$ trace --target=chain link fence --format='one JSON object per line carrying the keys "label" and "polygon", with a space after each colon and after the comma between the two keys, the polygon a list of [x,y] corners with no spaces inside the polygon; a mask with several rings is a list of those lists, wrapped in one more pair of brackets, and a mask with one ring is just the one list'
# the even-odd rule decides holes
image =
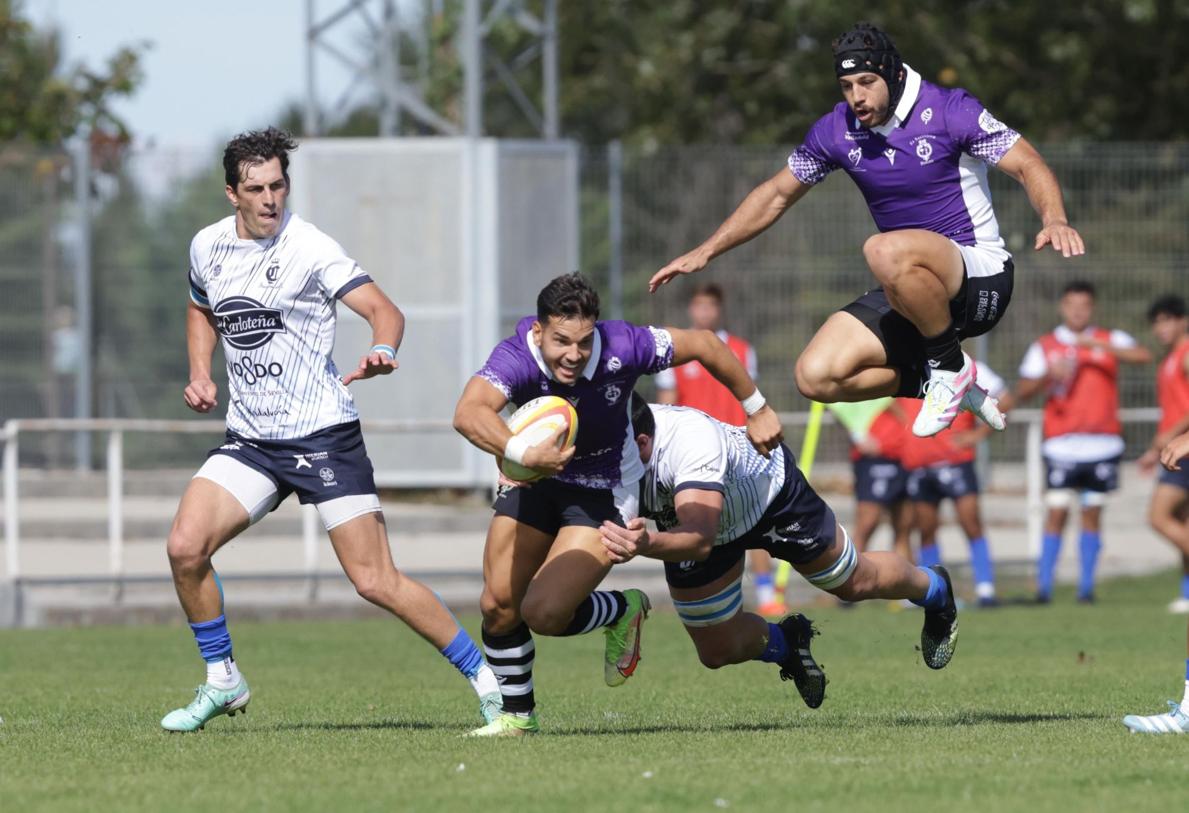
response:
{"label": "chain link fence", "polygon": [[[179,396],[188,370],[184,349],[187,251],[194,232],[228,213],[217,151],[154,149],[94,157],[88,177],[93,317],[90,346],[94,385],[89,414],[99,417],[189,418]],[[1056,300],[1062,286],[1074,278],[1090,279],[1099,288],[1097,324],[1126,330],[1151,346],[1144,314],[1151,300],[1164,292],[1185,293],[1184,271],[1189,250],[1189,146],[1177,144],[1042,145],[1065,190],[1070,217],[1086,239],[1089,253],[1075,262],[1030,249],[1038,224],[1021,187],[999,172],[990,178],[999,223],[1017,262],[1016,290],[1008,315],[987,340],[988,362],[1011,381],[1028,343],[1057,324]],[[607,298],[606,312],[642,322],[685,324],[685,301],[695,281],[681,280],[655,295],[646,294],[646,280],[663,263],[700,243],[755,185],[784,167],[788,147],[700,146],[658,149],[585,148],[581,158],[581,267],[598,281]],[[78,335],[74,279],[82,223],[71,155],[0,144],[0,417],[73,417],[83,338]],[[838,171],[765,234],[721,258],[696,281],[715,280],[727,290],[727,327],[755,343],[766,396],[784,412],[806,408],[791,377],[795,358],[827,316],[870,286],[860,246],[875,229],[858,190]],[[126,449],[130,467],[190,466],[205,447],[203,439],[157,437]],[[21,450],[25,465],[74,466],[76,450],[66,439],[49,436]],[[1154,404],[1154,367],[1124,367],[1120,386],[1124,407]],[[992,451],[997,460],[1023,459],[1022,431],[995,438]],[[828,430],[820,456],[843,460],[846,438]],[[1131,454],[1148,441],[1150,429],[1137,425],[1126,430]],[[569,268],[532,269],[541,282]]]}

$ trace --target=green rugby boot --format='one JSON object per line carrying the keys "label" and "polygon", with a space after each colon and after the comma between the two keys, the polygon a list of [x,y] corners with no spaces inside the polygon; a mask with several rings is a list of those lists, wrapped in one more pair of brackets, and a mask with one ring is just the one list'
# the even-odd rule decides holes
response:
{"label": "green rugby boot", "polygon": [[218,689],[205,683],[195,690],[195,698],[190,704],[183,708],[176,709],[165,716],[161,721],[162,729],[173,732],[190,732],[203,729],[206,723],[217,716],[224,715],[233,716],[238,712],[246,713],[250,697],[250,691],[246,680],[241,676],[239,684],[231,690]]}
{"label": "green rugby boot", "polygon": [[537,717],[534,712],[527,717],[514,714],[501,713],[487,725],[471,731],[465,736],[472,737],[507,737],[526,736],[539,733],[540,729]]}
{"label": "green rugby boot", "polygon": [[639,589],[628,589],[623,592],[627,605],[627,611],[616,623],[605,628],[605,654],[604,673],[606,685],[613,687],[622,685],[636,671],[640,658],[641,627],[651,608],[650,599]]}
{"label": "green rugby boot", "polygon": [[503,714],[503,698],[501,692],[491,692],[480,697],[479,711],[482,718],[486,724],[490,724]]}

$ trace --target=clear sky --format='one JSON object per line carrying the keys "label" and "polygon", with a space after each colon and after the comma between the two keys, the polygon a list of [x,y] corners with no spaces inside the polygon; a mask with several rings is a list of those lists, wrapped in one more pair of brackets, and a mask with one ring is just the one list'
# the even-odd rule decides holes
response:
{"label": "clear sky", "polygon": [[[67,63],[83,62],[96,69],[122,45],[146,41],[152,46],[142,57],[146,78],[135,95],[114,107],[130,126],[138,144],[155,143],[160,146],[212,147],[239,131],[269,124],[287,102],[305,100],[305,0],[274,0],[264,3],[234,0],[24,0],[24,12],[37,28],[53,25],[61,29]],[[332,100],[338,97],[350,79],[348,71],[324,56],[318,62],[320,96]],[[344,4],[341,0],[316,0],[316,11],[320,19]],[[340,28],[348,44],[361,28],[353,20]]]}

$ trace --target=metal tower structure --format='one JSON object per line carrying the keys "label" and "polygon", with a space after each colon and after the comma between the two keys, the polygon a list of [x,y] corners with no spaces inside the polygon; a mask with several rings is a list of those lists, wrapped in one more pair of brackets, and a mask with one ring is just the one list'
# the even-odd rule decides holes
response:
{"label": "metal tower structure", "polygon": [[[307,135],[321,134],[326,117],[346,112],[351,102],[370,97],[378,102],[381,136],[399,135],[402,116],[408,115],[438,135],[484,136],[483,103],[486,86],[493,79],[542,139],[552,140],[559,137],[558,93],[557,0],[337,0],[335,10],[320,15],[317,0],[306,0],[306,97],[303,124]],[[429,22],[447,11],[459,14],[462,21],[453,45],[464,67],[463,122],[455,122],[426,102],[420,87],[428,72]],[[328,111],[320,110],[317,81],[321,60],[330,57],[348,69],[351,77]],[[529,35],[529,43],[516,54],[500,54],[488,41],[494,27],[507,21]],[[541,70],[541,99],[533,100],[516,78],[519,72],[538,62]],[[405,76],[401,53],[402,42],[413,43],[418,50],[416,77]],[[350,49],[335,41],[351,26],[356,39]]]}

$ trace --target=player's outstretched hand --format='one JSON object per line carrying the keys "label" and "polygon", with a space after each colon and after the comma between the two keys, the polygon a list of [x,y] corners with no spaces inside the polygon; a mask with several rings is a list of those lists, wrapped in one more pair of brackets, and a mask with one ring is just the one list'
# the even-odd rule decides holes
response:
{"label": "player's outstretched hand", "polygon": [[1189,431],[1178,436],[1168,443],[1161,451],[1160,460],[1163,466],[1170,471],[1180,471],[1179,461],[1189,455]]}
{"label": "player's outstretched hand", "polygon": [[749,417],[747,421],[747,435],[753,446],[765,457],[769,457],[772,451],[778,448],[783,439],[783,431],[779,418],[770,405],[766,405]]}
{"label": "player's outstretched hand", "polygon": [[649,282],[649,292],[653,293],[660,287],[679,275],[695,273],[702,270],[708,265],[709,259],[701,249],[696,249],[673,260],[653,275]]}
{"label": "player's outstretched hand", "polygon": [[629,561],[638,555],[646,555],[650,547],[650,539],[644,519],[638,517],[629,521],[626,527],[605,520],[600,528],[601,538],[609,557],[614,564],[621,564]]}
{"label": "player's outstretched hand", "polygon": [[576,449],[575,445],[565,449],[561,449],[564,434],[568,431],[567,427],[561,426],[553,434],[540,443],[530,447],[524,452],[523,465],[536,471],[546,476],[553,476],[561,472],[574,456]]}
{"label": "player's outstretched hand", "polygon": [[373,352],[362,357],[357,369],[342,377],[342,384],[347,385],[356,380],[368,379],[377,375],[388,375],[399,367],[399,362],[385,353]]}
{"label": "player's outstretched hand", "polygon": [[217,406],[217,386],[212,380],[208,379],[197,379],[190,382],[184,390],[184,400],[188,407],[194,411],[201,413],[208,413]]}
{"label": "player's outstretched hand", "polygon": [[1034,249],[1039,250],[1047,245],[1051,245],[1053,249],[1062,253],[1063,257],[1067,258],[1083,255],[1085,251],[1084,243],[1079,233],[1065,222],[1055,222],[1044,227],[1037,235]]}

